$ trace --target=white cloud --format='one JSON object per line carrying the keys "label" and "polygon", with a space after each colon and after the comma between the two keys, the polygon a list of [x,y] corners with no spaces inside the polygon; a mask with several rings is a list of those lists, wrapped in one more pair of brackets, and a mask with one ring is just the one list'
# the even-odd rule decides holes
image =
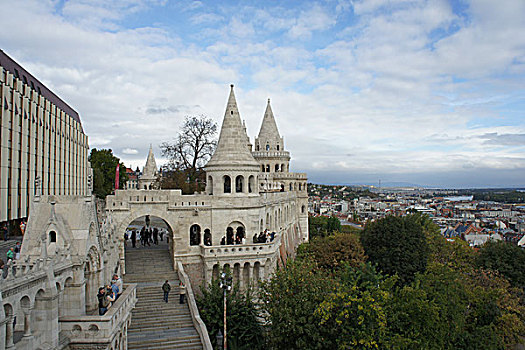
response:
{"label": "white cloud", "polygon": [[128,155],[134,155],[139,153],[138,150],[129,148],[126,148],[122,150],[122,153]]}
{"label": "white cloud", "polygon": [[10,3],[10,12],[1,11],[0,18],[4,26],[13,30],[0,32],[3,49],[70,104],[79,112],[92,147],[108,147],[131,166],[143,166],[151,142],[161,163],[158,145],[175,137],[185,115],[204,113],[220,123],[230,83],[235,83],[239,106],[252,138],[258,132],[267,98],[271,98],[278,125],[296,170],[345,172],[350,183],[359,174],[395,174],[409,176],[414,173],[525,168],[521,138],[525,131],[524,121],[518,119],[524,94],[525,46],[524,2],[513,1],[500,5],[492,1],[472,1],[464,14],[456,14],[446,1],[354,1],[352,12],[347,1],[316,4],[307,9],[301,6],[229,7],[228,3],[192,2],[174,5],[179,12],[173,22],[181,22],[180,27],[171,27],[172,23],[138,26],[126,20],[156,8],[168,12],[172,3],[136,0],[115,2],[78,0],[66,2],[58,11],[56,2],[24,0]]}

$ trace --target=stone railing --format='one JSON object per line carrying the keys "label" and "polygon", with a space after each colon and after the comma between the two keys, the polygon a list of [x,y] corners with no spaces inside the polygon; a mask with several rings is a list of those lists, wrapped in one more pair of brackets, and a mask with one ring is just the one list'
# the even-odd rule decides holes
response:
{"label": "stone railing", "polygon": [[182,263],[178,260],[177,266],[179,278],[186,286],[186,293],[193,324],[198,333],[201,340],[202,345],[205,350],[213,350],[213,349],[206,326],[200,317],[200,315],[196,303],[194,295],[190,281],[187,275],[184,270]]}
{"label": "stone railing", "polygon": [[63,251],[45,259],[43,258],[39,258],[31,261],[28,257],[25,259],[11,261],[6,264],[0,278],[2,285],[8,284],[23,277],[25,281],[35,278],[39,278],[46,275],[46,267],[53,265],[54,270],[60,270],[69,267],[71,264],[71,256]]}
{"label": "stone railing", "polygon": [[281,238],[282,234],[277,234],[272,242],[268,243],[247,244],[225,245],[207,246],[201,245],[201,255],[205,258],[233,258],[249,254],[250,256],[266,254],[271,254],[278,250],[281,243]]}
{"label": "stone railing", "polygon": [[115,337],[124,327],[125,323],[130,319],[132,311],[137,301],[136,292],[136,284],[125,284],[123,292],[113,305],[109,308],[105,315],[101,316],[95,315],[73,316],[63,316],[59,318],[60,327],[64,335],[68,337],[72,346],[74,344],[79,345],[83,344],[87,347],[91,344],[111,344]]}
{"label": "stone railing", "polygon": [[290,158],[290,153],[287,151],[253,151],[252,154],[255,157],[264,158],[273,157],[278,158],[285,157]]}

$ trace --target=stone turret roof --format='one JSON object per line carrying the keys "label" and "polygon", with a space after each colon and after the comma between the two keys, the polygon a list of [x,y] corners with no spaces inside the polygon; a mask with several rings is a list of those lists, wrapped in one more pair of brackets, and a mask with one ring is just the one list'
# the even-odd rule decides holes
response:
{"label": "stone turret roof", "polygon": [[279,139],[280,135],[278,130],[270,103],[270,98],[268,101],[266,109],[261,126],[258,137],[260,139]]}
{"label": "stone turret roof", "polygon": [[155,178],[155,176],[157,172],[157,168],[151,144],[150,146],[149,153],[147,159],[141,178]]}
{"label": "stone turret roof", "polygon": [[259,163],[255,160],[250,151],[248,145],[249,139],[246,133],[245,128],[242,124],[233,89],[232,84],[218,142],[215,152],[206,166],[207,170],[211,167],[230,167],[235,166],[259,168]]}

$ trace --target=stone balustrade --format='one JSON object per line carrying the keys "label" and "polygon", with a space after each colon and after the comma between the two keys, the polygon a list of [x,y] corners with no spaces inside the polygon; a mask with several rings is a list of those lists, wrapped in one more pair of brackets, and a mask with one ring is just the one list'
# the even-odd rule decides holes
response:
{"label": "stone balustrade", "polygon": [[5,291],[5,286],[9,284],[17,279],[24,278],[24,280],[38,279],[39,278],[46,275],[46,268],[52,264],[54,270],[61,270],[71,266],[71,258],[70,254],[62,251],[47,259],[39,258],[31,261],[28,257],[22,260],[14,260],[7,263],[6,264],[0,280]]}
{"label": "stone balustrade", "polygon": [[225,245],[207,246],[201,245],[201,254],[205,259],[216,258],[220,258],[220,259],[240,257],[247,255],[251,255],[253,257],[260,255],[266,254],[270,255],[274,253],[278,250],[281,243],[281,234],[277,234],[272,242],[268,243],[247,244]]}
{"label": "stone balustrade", "polygon": [[200,316],[196,303],[192,287],[191,282],[184,270],[183,264],[179,261],[177,265],[179,279],[183,282],[186,287],[187,297],[190,312],[194,326],[198,333],[201,340],[202,345],[205,350],[213,350],[213,349],[206,326]]}
{"label": "stone balustrade", "polygon": [[62,331],[70,340],[70,345],[75,348],[91,349],[90,345],[107,344],[109,349],[115,345],[115,341],[126,341],[127,337],[127,329],[131,321],[131,313],[137,301],[136,290],[136,284],[125,284],[123,293],[119,297],[103,316],[94,315],[74,316],[63,316],[59,318],[60,326]]}
{"label": "stone balustrade", "polygon": [[282,157],[290,158],[290,152],[288,151],[255,151],[251,154],[256,158],[284,158]]}

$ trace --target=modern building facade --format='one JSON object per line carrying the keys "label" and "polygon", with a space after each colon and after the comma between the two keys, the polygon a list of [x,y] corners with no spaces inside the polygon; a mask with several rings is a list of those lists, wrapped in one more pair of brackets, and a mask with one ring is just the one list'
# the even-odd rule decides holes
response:
{"label": "modern building facade", "polygon": [[84,134],[79,114],[20,65],[0,50],[0,218],[0,222],[22,219],[29,215],[29,205],[38,187],[41,195],[87,195],[88,161],[88,137]]}

